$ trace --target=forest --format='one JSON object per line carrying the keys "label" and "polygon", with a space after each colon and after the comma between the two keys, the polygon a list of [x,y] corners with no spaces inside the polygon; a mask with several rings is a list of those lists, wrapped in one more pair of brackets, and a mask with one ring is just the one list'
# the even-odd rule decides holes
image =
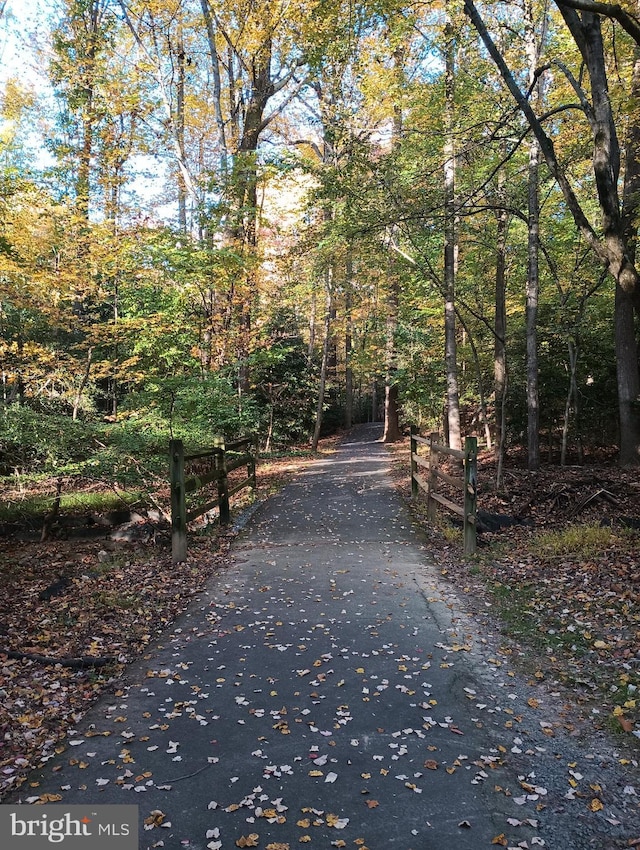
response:
{"label": "forest", "polygon": [[452,448],[472,432],[497,458],[498,487],[505,461],[515,457],[528,468],[598,459],[633,467],[640,462],[640,428],[636,248],[640,178],[640,21],[637,3],[575,0],[474,3],[469,0],[309,0],[303,4],[280,0],[51,0],[26,24],[18,4],[1,0],[0,27],[4,54],[0,111],[0,472],[8,482],[62,474],[138,487],[141,478],[165,475],[168,439],[175,436],[194,448],[210,443],[212,435],[256,432],[266,453],[306,444],[351,423],[385,419],[385,441],[394,442],[411,423],[426,432],[443,429]]}
{"label": "forest", "polygon": [[[635,765],[640,734],[640,3],[637,0],[0,0],[0,797],[23,784],[95,698],[156,641],[213,578],[222,586],[238,567],[231,553],[234,530],[214,521],[190,525],[188,557],[171,560],[169,441],[183,441],[184,454],[199,461],[220,437],[259,442],[256,509],[295,474],[321,467],[347,429],[373,422],[425,565],[479,616],[482,634],[497,636],[498,667],[523,666],[531,686],[567,687],[573,707],[552,715],[546,700],[529,697],[544,735],[575,734],[579,712],[636,748],[633,760],[611,760],[635,814],[639,798],[626,776]],[[477,555],[462,558],[460,528],[433,523],[419,498],[412,498],[408,430],[417,429],[458,451],[467,437],[477,437],[478,509],[484,512]],[[564,795],[549,810],[618,824],[606,785],[578,783],[571,759],[558,757]]]}

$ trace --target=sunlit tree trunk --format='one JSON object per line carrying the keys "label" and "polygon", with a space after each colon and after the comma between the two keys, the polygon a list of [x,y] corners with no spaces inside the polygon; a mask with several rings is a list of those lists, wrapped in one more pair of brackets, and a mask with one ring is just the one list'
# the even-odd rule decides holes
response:
{"label": "sunlit tree trunk", "polygon": [[461,436],[458,379],[455,300],[456,254],[455,170],[454,118],[455,42],[451,21],[447,21],[445,32],[445,99],[444,130],[445,134],[444,161],[444,268],[445,308],[444,312],[445,334],[446,408],[447,430],[450,448],[461,449]]}
{"label": "sunlit tree trunk", "polygon": [[326,294],[324,325],[324,333],[322,357],[319,380],[315,427],[312,439],[311,447],[313,451],[317,451],[322,429],[326,386],[332,336],[332,317],[334,310],[333,287],[332,268],[327,268],[324,275]]}
{"label": "sunlit tree trunk", "polygon": [[[528,469],[533,470],[539,469],[540,461],[539,432],[540,428],[538,364],[538,345],[537,330],[539,295],[539,221],[540,215],[539,192],[539,177],[540,147],[537,139],[534,135],[530,140],[528,175],[528,253],[526,295],[526,323],[527,423]],[[525,33],[529,80],[534,107],[540,98],[540,84],[536,77],[536,72],[539,56],[532,3],[528,0],[525,4]]]}
{"label": "sunlit tree trunk", "polygon": [[353,276],[353,261],[351,247],[349,247],[346,260],[345,289],[345,411],[344,420],[346,429],[350,429],[353,424],[353,409],[354,405],[353,392],[353,372],[352,361],[353,339],[352,300]]}
{"label": "sunlit tree trunk", "polygon": [[[178,31],[177,55],[176,112],[176,131],[178,139],[178,144],[184,155],[185,149],[185,52],[182,28],[180,25]],[[188,229],[187,216],[187,190],[183,174],[179,170],[178,175],[178,224],[181,231],[186,234]]]}
{"label": "sunlit tree trunk", "polygon": [[507,331],[506,308],[506,247],[508,227],[508,214],[505,208],[506,201],[504,189],[505,180],[504,171],[498,173],[498,200],[499,208],[496,217],[496,260],[495,283],[494,352],[495,449],[496,465],[496,486],[499,490],[502,486],[502,473],[506,441],[506,412],[507,366],[506,335]]}
{"label": "sunlit tree trunk", "polygon": [[[396,376],[397,368],[396,333],[397,335],[400,299],[400,285],[396,257],[390,256],[387,263],[388,268],[385,355],[385,394],[383,442],[388,443],[396,442],[402,438],[399,422],[399,389]],[[397,88],[400,92],[404,84],[404,68],[405,50],[403,45],[399,45],[394,51],[393,56],[394,70]],[[395,103],[393,115],[393,144],[397,146],[402,143],[403,119],[401,103]],[[391,238],[395,244],[399,238],[396,231]],[[395,224],[392,230],[397,231]]]}

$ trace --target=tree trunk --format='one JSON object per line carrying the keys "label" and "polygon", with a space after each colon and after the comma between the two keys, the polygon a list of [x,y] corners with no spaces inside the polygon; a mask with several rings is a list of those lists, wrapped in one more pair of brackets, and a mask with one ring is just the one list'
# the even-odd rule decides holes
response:
{"label": "tree trunk", "polygon": [[351,250],[348,251],[346,263],[345,300],[345,413],[344,420],[346,429],[351,429],[353,422],[353,373],[352,360],[353,338],[352,305],[353,265]]}
{"label": "tree trunk", "polygon": [[399,425],[399,414],[398,387],[395,376],[397,368],[395,338],[398,321],[399,287],[398,281],[393,269],[391,269],[390,289],[387,304],[385,359],[385,395],[383,443],[390,443],[396,442],[401,439],[401,433]]}
{"label": "tree trunk", "polygon": [[213,91],[213,100],[214,112],[218,134],[219,155],[223,173],[226,174],[228,166],[228,153],[224,118],[222,110],[222,85],[220,69],[220,62],[216,44],[214,23],[208,0],[201,0],[201,6],[206,26],[211,64]]}
{"label": "tree trunk", "polygon": [[333,311],[333,283],[331,275],[331,269],[327,269],[325,273],[326,293],[326,299],[323,349],[321,365],[316,414],[316,420],[311,447],[313,452],[317,451],[319,441],[321,433],[323,419],[324,403],[328,366],[332,332],[331,326],[331,322]]}
{"label": "tree trunk", "polygon": [[526,289],[526,329],[527,415],[528,469],[537,470],[540,466],[539,427],[538,347],[537,340],[537,319],[539,295],[539,262],[538,249],[539,227],[539,149],[537,140],[533,139],[531,145],[529,155],[528,198],[528,269]]}
{"label": "tree trunk", "polygon": [[[540,466],[540,457],[539,434],[540,430],[537,323],[539,296],[539,171],[540,149],[538,141],[534,136],[530,141],[528,176],[528,254],[526,296],[526,324],[527,424],[528,470],[537,470]],[[539,84],[536,80],[536,71],[539,52],[536,43],[536,34],[531,5],[528,1],[525,5],[526,11],[526,49],[529,68],[529,83],[533,88],[532,97],[536,103],[539,99],[540,91]]]}
{"label": "tree trunk", "polygon": [[584,460],[582,445],[582,438],[580,430],[579,407],[579,396],[577,382],[577,371],[578,349],[577,343],[573,339],[569,339],[567,343],[569,370],[569,384],[566,397],[562,436],[561,457],[560,464],[564,467],[567,461],[568,441],[571,425],[572,410],[575,424],[578,447],[578,461],[581,465]]}
{"label": "tree trunk", "polygon": [[454,110],[455,46],[452,24],[447,22],[445,30],[446,45],[445,112],[444,185],[444,234],[445,238],[444,257],[445,308],[444,312],[445,338],[446,404],[447,429],[450,448],[461,450],[461,437],[457,361],[455,301],[456,249],[455,190]]}
{"label": "tree trunk", "polygon": [[314,357],[316,336],[316,323],[317,301],[317,294],[315,282],[312,284],[311,301],[309,316],[309,336],[307,360],[309,365],[311,365]]}
{"label": "tree trunk", "polygon": [[[394,258],[389,257],[388,266],[388,285],[385,356],[385,397],[383,443],[391,443],[399,441],[402,437],[399,421],[399,388],[396,380],[397,362],[396,340],[400,295],[397,264]],[[403,44],[397,46],[393,53],[393,66],[395,82],[400,92],[404,82],[404,69],[405,49]],[[403,128],[402,104],[395,102],[393,113],[393,146],[401,143]],[[398,235],[395,231],[391,237],[394,244],[398,242]],[[393,226],[394,231],[398,230],[397,226]]]}
{"label": "tree trunk", "polygon": [[[620,463],[625,466],[640,464],[640,377],[638,367],[638,346],[634,328],[633,308],[637,311],[640,300],[640,292],[637,286],[632,303],[626,293],[616,291],[615,311],[617,371],[620,424]],[[625,147],[625,176],[624,180],[622,221],[631,259],[635,264],[637,255],[638,215],[640,208],[640,118],[637,107],[640,102],[640,48],[636,47],[634,54],[634,64],[632,80],[631,101],[637,108],[631,113]]]}
{"label": "tree trunk", "polygon": [[617,363],[617,380],[619,411],[620,443],[619,461],[621,466],[634,466],[640,464],[640,413],[639,409],[640,391],[640,381],[638,375],[638,350],[634,324],[633,295],[627,292],[618,284],[615,295],[615,344]]}
{"label": "tree trunk", "polygon": [[[177,71],[178,75],[176,89],[176,132],[179,146],[184,156],[185,144],[185,56],[182,27],[180,26],[178,32],[177,59]],[[187,233],[187,190],[183,174],[179,169],[178,174],[178,225],[181,233]]]}
{"label": "tree trunk", "polygon": [[93,346],[88,349],[85,369],[81,381],[74,399],[72,415],[72,420],[77,421],[82,394],[89,380],[92,362]]}
{"label": "tree trunk", "polygon": [[[496,252],[495,294],[494,343],[494,388],[495,410],[495,449],[496,461],[501,467],[501,459],[500,454],[504,447],[503,433],[506,427],[504,417],[505,408],[504,404],[507,376],[506,337],[506,247],[508,224],[508,215],[506,209],[501,208],[497,214]],[[505,177],[502,169],[498,176],[498,198],[501,205],[505,203],[504,191]]]}

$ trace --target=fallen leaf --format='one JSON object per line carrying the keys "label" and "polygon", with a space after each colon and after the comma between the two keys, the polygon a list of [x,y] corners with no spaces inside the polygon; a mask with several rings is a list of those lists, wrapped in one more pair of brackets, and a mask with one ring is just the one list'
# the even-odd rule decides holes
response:
{"label": "fallen leaf", "polygon": [[625,732],[632,732],[634,728],[634,722],[630,719],[621,715],[618,715],[617,718],[620,725]]}

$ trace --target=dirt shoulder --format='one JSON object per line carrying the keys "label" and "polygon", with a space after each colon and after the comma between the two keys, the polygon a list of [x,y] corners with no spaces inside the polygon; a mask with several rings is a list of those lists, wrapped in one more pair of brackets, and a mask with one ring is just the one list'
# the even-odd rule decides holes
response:
{"label": "dirt shoulder", "polygon": [[487,453],[479,458],[479,507],[494,530],[480,533],[477,557],[465,560],[462,556],[461,531],[447,514],[440,511],[436,527],[427,524],[425,499],[411,500],[407,443],[391,446],[395,483],[410,506],[415,521],[427,534],[427,550],[440,566],[442,575],[464,595],[470,607],[503,636],[502,652],[526,674],[562,687],[575,705],[597,726],[615,734],[617,740],[640,754],[640,483],[639,473],[608,465],[577,467],[546,467],[536,473],[514,466],[506,468],[504,490],[495,492],[495,466]]}

